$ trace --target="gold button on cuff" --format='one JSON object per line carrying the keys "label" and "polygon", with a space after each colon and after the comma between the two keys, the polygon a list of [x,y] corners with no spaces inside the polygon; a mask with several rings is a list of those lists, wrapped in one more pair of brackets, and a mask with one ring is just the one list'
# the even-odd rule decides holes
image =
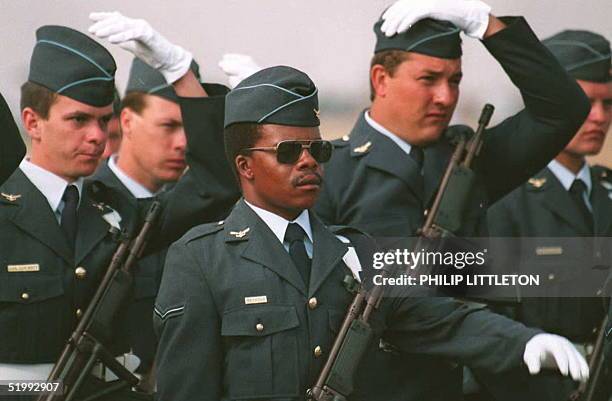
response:
{"label": "gold button on cuff", "polygon": [[318,305],[318,301],[316,297],[312,297],[314,298],[310,298],[308,302],[308,307],[311,309],[315,309]]}
{"label": "gold button on cuff", "polygon": [[83,315],[81,314],[83,314],[81,309],[77,309],[76,312],[76,317],[79,318]]}
{"label": "gold button on cuff", "polygon": [[264,328],[264,325],[260,323],[257,323],[255,327],[258,332],[263,332]]}
{"label": "gold button on cuff", "polygon": [[77,267],[75,270],[75,276],[79,279],[83,279],[86,277],[87,273],[86,269],[82,267]]}
{"label": "gold button on cuff", "polygon": [[320,357],[323,353],[322,348],[320,346],[316,346],[314,349],[314,356],[316,357]]}
{"label": "gold button on cuff", "polygon": [[21,294],[21,298],[24,300],[28,300],[30,296],[29,295],[29,294],[25,292]]}

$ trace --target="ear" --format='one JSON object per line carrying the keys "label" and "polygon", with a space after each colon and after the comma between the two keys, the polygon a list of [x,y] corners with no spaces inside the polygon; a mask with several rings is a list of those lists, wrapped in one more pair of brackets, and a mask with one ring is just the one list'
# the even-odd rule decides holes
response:
{"label": "ear", "polygon": [[388,73],[383,66],[379,64],[375,64],[370,70],[370,79],[373,90],[374,88],[375,97],[385,97],[387,92],[387,88],[388,82],[387,82],[390,77]]}
{"label": "ear", "polygon": [[44,119],[35,111],[31,107],[27,107],[22,110],[21,115],[23,125],[28,134],[34,143],[41,140],[42,126]]}
{"label": "ear", "polygon": [[124,107],[121,111],[119,116],[120,128],[123,136],[130,137],[133,130],[133,127],[135,115],[134,111],[127,107]]}
{"label": "ear", "polygon": [[242,155],[238,155],[234,160],[237,172],[239,177],[248,181],[252,181],[254,178],[254,173],[252,169],[252,159],[250,156]]}

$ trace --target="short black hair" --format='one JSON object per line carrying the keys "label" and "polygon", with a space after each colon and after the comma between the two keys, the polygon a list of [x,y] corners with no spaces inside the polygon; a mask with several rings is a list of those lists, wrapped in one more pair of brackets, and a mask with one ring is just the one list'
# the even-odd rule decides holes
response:
{"label": "short black hair", "polygon": [[255,143],[261,138],[262,132],[258,123],[234,123],[225,128],[224,133],[224,143],[226,156],[236,179],[240,182],[238,173],[236,167],[235,160],[238,155],[242,154],[244,149],[254,147]]}
{"label": "short black hair", "polygon": [[20,107],[21,111],[29,107],[44,119],[48,119],[51,106],[54,104],[58,97],[57,93],[41,85],[28,81],[21,86],[21,92]]}

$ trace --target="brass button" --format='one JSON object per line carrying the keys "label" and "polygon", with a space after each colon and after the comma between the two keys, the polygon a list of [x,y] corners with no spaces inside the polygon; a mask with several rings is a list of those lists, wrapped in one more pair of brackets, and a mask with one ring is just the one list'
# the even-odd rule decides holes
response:
{"label": "brass button", "polygon": [[322,348],[320,346],[316,346],[314,349],[314,356],[316,357],[320,357],[323,353]]}
{"label": "brass button", "polygon": [[261,323],[257,323],[255,327],[258,332],[263,332],[264,329],[264,325]]}
{"label": "brass button", "polygon": [[602,289],[598,289],[600,290],[597,290],[596,294],[597,296],[601,296],[603,292],[602,293]]}
{"label": "brass button", "polygon": [[83,315],[81,314],[83,314],[81,309],[77,309],[76,312],[76,317],[79,318]]}
{"label": "brass button", "polygon": [[79,279],[83,279],[86,277],[87,273],[86,269],[82,267],[77,267],[75,270],[75,276]]}
{"label": "brass button", "polygon": [[555,275],[552,273],[551,272],[548,276],[549,281],[550,280],[554,280],[555,279]]}
{"label": "brass button", "polygon": [[308,302],[308,306],[311,310],[316,308],[318,306],[318,302],[316,297],[311,297]]}
{"label": "brass button", "polygon": [[28,300],[30,296],[29,295],[29,294],[25,292],[21,294],[21,298],[24,300]]}

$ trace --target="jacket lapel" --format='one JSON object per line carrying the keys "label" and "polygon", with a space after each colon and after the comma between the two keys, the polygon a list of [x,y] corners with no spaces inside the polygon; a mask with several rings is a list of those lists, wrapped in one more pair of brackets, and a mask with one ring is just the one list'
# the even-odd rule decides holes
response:
{"label": "jacket lapel", "polygon": [[306,287],[299,273],[293,263],[288,253],[278,239],[270,229],[249,206],[244,203],[244,200],[240,200],[234,208],[224,225],[224,230],[226,242],[247,242],[244,247],[241,256],[246,259],[266,267],[274,272],[298,290],[305,296],[307,295]]}
{"label": "jacket lapel", "polygon": [[310,211],[310,218],[313,235],[313,256],[309,289],[309,298],[314,295],[334,269],[338,267],[338,264],[347,251],[347,246],[337,239],[333,233],[327,229],[314,213]]}
{"label": "jacket lapel", "polygon": [[542,205],[560,218],[565,221],[576,230],[579,235],[590,235],[589,229],[581,216],[581,213],[569,194],[561,184],[554,174],[546,167],[542,172],[529,180],[527,184],[527,190],[539,194],[538,198]]}
{"label": "jacket lapel", "polygon": [[87,194],[86,188],[84,188],[84,195],[79,207],[78,216],[78,224],[76,244],[76,253],[75,260],[76,264],[81,263],[91,251],[107,234],[111,227],[101,216],[109,211],[99,204],[93,201]]}
{"label": "jacket lapel", "polygon": [[[63,232],[60,227],[56,217],[43,194],[33,185],[21,170],[17,170],[9,180],[3,187],[3,197],[2,201],[16,205],[18,209],[9,219],[16,225],[33,237],[50,248],[54,252],[60,256],[68,263],[73,263],[73,254]],[[10,201],[12,195],[20,195],[16,200]]]}
{"label": "jacket lapel", "polygon": [[612,234],[612,201],[609,196],[608,190],[601,185],[598,178],[593,174],[591,174],[593,186],[591,198],[595,228],[595,236],[604,236]]}
{"label": "jacket lapel", "polygon": [[420,173],[416,162],[393,142],[393,141],[377,131],[369,125],[365,119],[364,114],[362,113],[351,133],[350,137],[351,157],[364,157],[365,162],[369,167],[384,171],[402,180],[408,187],[419,199],[423,200],[423,178]]}

